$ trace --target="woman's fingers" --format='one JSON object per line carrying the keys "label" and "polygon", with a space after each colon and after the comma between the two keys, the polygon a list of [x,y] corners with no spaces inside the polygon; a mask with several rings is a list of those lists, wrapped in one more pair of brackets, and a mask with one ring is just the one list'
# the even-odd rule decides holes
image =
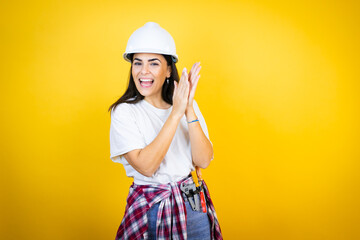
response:
{"label": "woman's fingers", "polygon": [[200,64],[200,62],[195,62],[197,63],[194,63],[190,71],[190,74],[189,75],[193,76],[194,72],[199,68]]}
{"label": "woman's fingers", "polygon": [[195,78],[198,74],[201,68],[200,63],[201,62],[198,62],[194,64],[190,72],[189,76],[189,80],[192,82],[193,82]]}
{"label": "woman's fingers", "polygon": [[198,66],[194,71],[193,77],[194,75],[194,77],[198,76],[199,73],[201,69],[201,67],[199,64]]}
{"label": "woman's fingers", "polygon": [[200,76],[199,74],[194,81],[192,88],[193,89],[194,89],[193,91],[194,93],[197,86]]}
{"label": "woman's fingers", "polygon": [[180,111],[185,111],[185,108],[188,102],[189,88],[188,74],[186,69],[185,67],[180,78],[179,83],[174,82],[175,86],[173,98],[174,103]]}
{"label": "woman's fingers", "polygon": [[[194,95],[195,94],[191,94],[192,91],[193,93],[196,89],[198,79],[199,81],[199,75],[200,77],[199,73],[201,69],[200,62],[196,63],[193,66],[192,72],[191,79],[189,80],[191,85],[190,92],[190,95]],[[195,83],[196,81],[196,85]]]}
{"label": "woman's fingers", "polygon": [[190,84],[188,80],[184,81],[185,83],[185,88],[184,95],[185,99],[187,99],[189,94]]}
{"label": "woman's fingers", "polygon": [[181,79],[185,80],[187,76],[187,70],[185,67],[182,72],[182,74]]}
{"label": "woman's fingers", "polygon": [[182,74],[179,81],[179,88],[181,88],[184,84],[184,83],[186,80],[186,76],[187,72],[186,74],[186,68],[184,68],[182,72]]}
{"label": "woman's fingers", "polygon": [[189,78],[191,78],[193,74],[194,70],[196,67],[197,63],[194,63],[189,73]]}
{"label": "woman's fingers", "polygon": [[191,90],[189,94],[189,100],[188,104],[190,104],[191,106],[192,102],[193,98],[194,98],[195,92],[200,76],[199,74],[194,80],[194,82],[191,87]]}
{"label": "woman's fingers", "polygon": [[186,85],[188,85],[188,76],[186,68],[185,67],[182,73],[182,75],[180,79],[179,87],[180,87],[182,91],[186,88]]}

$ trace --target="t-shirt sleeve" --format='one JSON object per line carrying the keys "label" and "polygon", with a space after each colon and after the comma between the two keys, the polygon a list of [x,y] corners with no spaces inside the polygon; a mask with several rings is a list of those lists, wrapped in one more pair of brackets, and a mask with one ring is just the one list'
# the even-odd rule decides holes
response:
{"label": "t-shirt sleeve", "polygon": [[[205,135],[209,140],[212,146],[213,146],[213,145],[210,139],[207,126],[204,118],[202,114],[196,101],[194,99],[193,101],[193,105],[195,113],[198,119],[202,129]],[[210,160],[213,160],[213,156],[212,159]]]}
{"label": "t-shirt sleeve", "polygon": [[117,106],[115,110],[111,111],[110,137],[110,157],[113,162],[125,163],[122,161],[126,161],[125,158],[122,158],[122,155],[130,151],[137,149],[143,149],[146,145],[144,139],[140,131],[135,117],[133,111],[132,113],[131,108],[127,103],[122,103]]}

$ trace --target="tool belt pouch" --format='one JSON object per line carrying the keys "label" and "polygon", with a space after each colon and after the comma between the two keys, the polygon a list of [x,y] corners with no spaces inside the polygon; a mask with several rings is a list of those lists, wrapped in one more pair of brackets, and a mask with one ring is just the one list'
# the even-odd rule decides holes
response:
{"label": "tool belt pouch", "polygon": [[185,183],[183,182],[180,186],[184,200],[189,202],[192,209],[194,211],[202,212],[201,201],[200,197],[201,185],[200,187],[196,187],[195,183]]}

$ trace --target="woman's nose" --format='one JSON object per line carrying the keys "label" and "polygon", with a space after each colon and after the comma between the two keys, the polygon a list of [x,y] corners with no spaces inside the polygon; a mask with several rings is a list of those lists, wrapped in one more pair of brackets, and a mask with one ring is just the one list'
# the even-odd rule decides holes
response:
{"label": "woman's nose", "polygon": [[144,74],[148,73],[149,71],[148,65],[147,64],[143,64],[142,68],[141,69],[141,73]]}

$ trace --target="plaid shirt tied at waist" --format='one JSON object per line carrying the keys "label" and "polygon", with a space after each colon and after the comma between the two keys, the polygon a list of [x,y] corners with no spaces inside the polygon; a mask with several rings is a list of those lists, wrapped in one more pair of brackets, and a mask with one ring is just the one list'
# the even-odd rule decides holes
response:
{"label": "plaid shirt tied at waist", "polygon": [[[127,240],[148,239],[148,226],[147,211],[155,204],[160,202],[159,209],[158,209],[156,226],[157,230],[157,239],[165,240],[166,239],[174,239],[187,240],[186,217],[187,217],[185,204],[179,187],[182,182],[188,183],[192,183],[193,179],[189,176],[183,180],[166,184],[152,185],[137,185],[133,183],[130,187],[129,194],[127,198],[127,203],[123,219],[117,233],[116,240],[122,239]],[[220,226],[216,214],[207,186],[204,181],[202,181],[207,205],[207,213],[209,217],[211,229],[211,236],[212,240],[217,240],[222,239],[222,236]]]}

